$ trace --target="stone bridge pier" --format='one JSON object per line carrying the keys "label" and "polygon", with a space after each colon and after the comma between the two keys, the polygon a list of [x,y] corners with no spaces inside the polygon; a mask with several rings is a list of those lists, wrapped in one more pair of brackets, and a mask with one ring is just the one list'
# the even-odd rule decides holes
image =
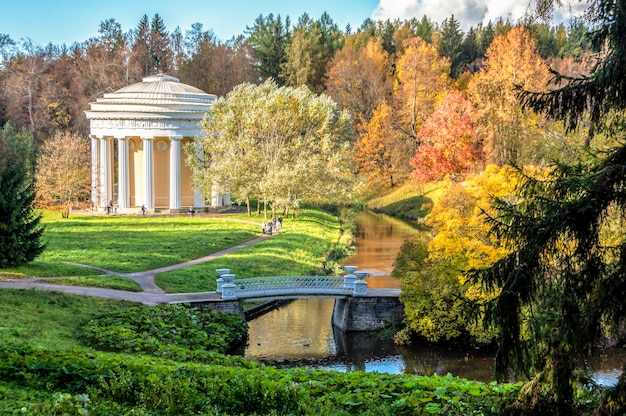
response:
{"label": "stone bridge pier", "polygon": [[402,323],[404,316],[404,307],[400,302],[398,296],[374,296],[370,295],[366,297],[351,297],[335,299],[332,320],[333,325],[345,332],[362,331],[372,331],[380,330],[389,325],[398,325]]}

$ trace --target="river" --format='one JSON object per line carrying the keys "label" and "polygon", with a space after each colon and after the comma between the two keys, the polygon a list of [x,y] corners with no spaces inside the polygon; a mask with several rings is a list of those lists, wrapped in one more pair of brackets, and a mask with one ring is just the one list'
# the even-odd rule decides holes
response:
{"label": "river", "polygon": [[[361,370],[399,374],[444,375],[448,373],[464,378],[486,382],[492,381],[493,351],[473,348],[462,350],[420,345],[398,346],[388,341],[382,341],[368,333],[345,333],[333,327],[331,323],[334,299],[298,299],[290,302],[283,306],[249,322],[249,341],[244,353],[246,358],[282,367],[305,366],[313,368],[347,371]],[[365,211],[357,216],[356,254],[345,262],[371,274],[366,279],[369,287],[382,287],[399,288],[399,281],[390,276],[397,253],[403,242],[421,232],[409,223],[380,214]],[[592,359],[589,363],[596,381],[602,384],[615,384],[626,359],[626,351],[622,349],[613,349]]]}

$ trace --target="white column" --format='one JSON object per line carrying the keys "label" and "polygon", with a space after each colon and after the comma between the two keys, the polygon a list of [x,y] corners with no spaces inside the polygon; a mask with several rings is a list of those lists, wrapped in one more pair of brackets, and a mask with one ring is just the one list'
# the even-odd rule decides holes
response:
{"label": "white column", "polygon": [[[194,182],[194,207],[197,208],[204,209],[205,207],[205,202],[204,197],[200,189],[198,189],[198,187]],[[202,160],[202,155],[200,151],[200,143],[196,141],[195,144],[196,157],[197,157]]]}
{"label": "white column", "polygon": [[153,155],[153,137],[142,137],[143,145],[144,173],[144,204],[147,209],[154,209],[154,178]]}
{"label": "white column", "polygon": [[118,140],[118,208],[121,213],[125,213],[129,203],[129,196],[128,192],[129,186],[129,169],[128,138],[124,137],[119,137]]}
{"label": "white column", "polygon": [[181,206],[180,165],[180,147],[182,136],[170,136],[170,179],[170,210],[179,210]]}
{"label": "white column", "polygon": [[100,180],[100,202],[99,206],[104,209],[107,207],[112,196],[109,191],[111,187],[109,183],[111,178],[109,172],[110,160],[109,141],[106,136],[99,139],[100,149],[100,164],[99,168]]}
{"label": "white column", "polygon": [[92,180],[91,199],[93,208],[97,208],[99,200],[99,191],[100,193],[99,184],[99,141],[97,137],[91,134],[91,158]]}

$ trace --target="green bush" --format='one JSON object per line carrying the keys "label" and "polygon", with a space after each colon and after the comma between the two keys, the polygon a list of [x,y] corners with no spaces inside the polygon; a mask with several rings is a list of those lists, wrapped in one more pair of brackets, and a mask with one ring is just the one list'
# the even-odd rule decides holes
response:
{"label": "green bush", "polygon": [[[216,409],[215,414],[297,414],[302,403],[306,402],[304,389],[277,370],[268,367],[247,369],[173,362],[152,357],[102,353],[90,353],[84,350],[56,351],[18,345],[5,345],[0,350],[0,379],[31,388],[59,392],[75,406],[79,405],[74,395],[87,393],[90,401],[96,409],[102,406],[119,410],[108,414],[128,414],[130,409],[141,409],[141,414],[184,415],[206,414],[206,409]],[[93,414],[106,414],[99,411]],[[49,404],[50,398],[44,402]]]}
{"label": "green bush", "polygon": [[211,351],[225,353],[233,347],[245,341],[247,337],[247,325],[243,319],[236,315],[220,313],[207,309],[198,309],[181,305],[163,305],[155,307],[139,306],[122,309],[105,314],[87,323],[79,332],[78,337],[85,345],[104,351],[145,353],[154,354],[161,350],[165,350],[165,355],[171,355],[171,351],[181,352],[181,349]]}
{"label": "green bush", "polygon": [[[89,407],[91,414],[193,415],[198,414],[266,414],[285,415],[289,414],[342,415],[393,415],[397,416],[421,414],[450,415],[496,415],[514,399],[521,384],[511,385],[484,384],[450,376],[432,377],[355,372],[347,373],[300,369],[280,370],[270,367],[240,368],[175,362],[146,356],[137,356],[109,353],[91,353],[85,350],[57,351],[18,345],[5,345],[0,348],[0,380],[10,380],[16,385],[23,386],[32,393],[36,389],[52,392],[42,403],[51,407],[59,397],[73,411],[84,405]],[[27,398],[22,397],[22,403],[27,404]]]}

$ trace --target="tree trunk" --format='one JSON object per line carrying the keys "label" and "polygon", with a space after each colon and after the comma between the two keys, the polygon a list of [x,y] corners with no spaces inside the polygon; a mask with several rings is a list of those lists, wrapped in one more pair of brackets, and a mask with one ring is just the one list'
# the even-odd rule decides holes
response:
{"label": "tree trunk", "polygon": [[263,199],[263,203],[264,219],[267,220],[267,203],[266,196],[264,196]]}
{"label": "tree trunk", "polygon": [[246,198],[247,213],[250,218],[251,215],[251,210],[250,199],[248,195]]}
{"label": "tree trunk", "polygon": [[35,140],[37,142],[36,131],[34,114],[33,105],[33,94],[31,84],[29,80],[27,89],[28,93],[28,109],[30,125],[30,130]]}

